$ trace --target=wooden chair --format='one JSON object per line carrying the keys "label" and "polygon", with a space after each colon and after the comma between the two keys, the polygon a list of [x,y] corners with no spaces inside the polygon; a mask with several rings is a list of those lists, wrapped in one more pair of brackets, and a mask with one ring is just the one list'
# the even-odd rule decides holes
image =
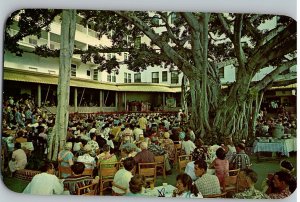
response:
{"label": "wooden chair", "polygon": [[113,187],[111,186],[104,186],[105,184],[113,182],[114,176],[118,170],[119,168],[119,162],[114,162],[116,163],[100,163],[99,168],[99,191],[100,195],[103,195],[103,191],[104,191],[107,189]]}
{"label": "wooden chair", "polygon": [[88,185],[78,188],[77,191],[77,195],[96,195],[97,189],[97,185],[99,184],[95,183],[93,184]]}
{"label": "wooden chair", "polygon": [[95,169],[89,168],[85,168],[82,174],[83,175],[85,175],[93,177],[93,170]]}
{"label": "wooden chair", "polygon": [[238,192],[238,183],[237,178],[240,171],[240,169],[235,169],[233,170],[229,170],[228,175],[229,173],[229,175],[225,177],[224,187],[223,188],[223,192],[225,192],[233,194],[237,192]]}
{"label": "wooden chair", "polygon": [[146,179],[146,183],[153,184],[155,185],[156,179],[156,163],[139,163],[138,166],[138,172],[140,175],[144,175]]}
{"label": "wooden chair", "polygon": [[174,140],[175,153],[175,157],[174,161],[176,161],[173,163],[176,163],[178,159],[179,155],[180,156],[182,152],[182,146],[180,142],[179,143],[179,140],[177,144]]}
{"label": "wooden chair", "polygon": [[203,198],[226,198],[227,192],[222,192],[224,193],[218,194],[204,195]]}
{"label": "wooden chair", "polygon": [[179,172],[182,172],[184,170],[188,163],[192,161],[192,156],[190,155],[182,155],[178,157],[178,168]]}
{"label": "wooden chair", "polygon": [[164,180],[165,178],[166,180],[166,176],[165,161],[165,156],[163,155],[159,156],[155,156],[156,169],[157,168],[161,168],[162,170]]}
{"label": "wooden chair", "polygon": [[63,166],[59,165],[58,168],[58,176],[61,180],[63,178],[62,175],[63,173],[66,174],[72,175],[72,171],[70,167]]}

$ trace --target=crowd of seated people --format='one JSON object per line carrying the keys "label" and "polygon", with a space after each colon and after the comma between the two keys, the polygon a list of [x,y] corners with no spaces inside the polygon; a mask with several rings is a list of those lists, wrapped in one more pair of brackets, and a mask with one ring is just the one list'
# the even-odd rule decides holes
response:
{"label": "crowd of seated people", "polygon": [[[143,177],[135,177],[138,163],[155,163],[155,156],[164,156],[167,174],[171,174],[171,168],[176,166],[176,152],[175,143],[181,142],[181,154],[193,155],[194,174],[190,175],[178,175],[177,184],[177,192],[174,192],[174,196],[179,197],[188,195],[192,197],[200,197],[213,194],[220,194],[224,186],[224,180],[229,169],[241,169],[241,178],[248,179],[249,182],[256,183],[255,174],[246,169],[251,169],[250,157],[245,153],[245,143],[234,145],[230,136],[224,139],[224,145],[216,147],[212,154],[202,140],[196,137],[193,131],[178,120],[174,114],[163,114],[157,113],[149,114],[134,114],[70,114],[66,143],[63,150],[59,152],[57,164],[71,168],[73,173],[63,173],[61,177],[70,180],[77,177],[81,174],[76,167],[83,164],[85,168],[94,169],[94,178],[99,174],[100,164],[107,163],[121,162],[123,166],[115,176],[113,190],[115,195],[126,195],[130,193],[130,187],[134,190],[131,194],[141,194],[140,189],[134,188],[135,182],[144,187]],[[13,158],[19,163],[10,162],[11,173],[18,169],[22,169],[26,167],[25,157],[30,159],[30,155],[26,152],[26,148],[20,148],[19,142],[32,142],[34,151],[39,150],[46,156],[52,129],[55,121],[55,117],[46,115],[40,110],[31,105],[29,101],[23,102],[8,101],[4,107],[5,115],[3,122],[3,137],[11,140],[7,144]],[[283,181],[285,174],[275,173],[272,182],[277,189],[265,194],[271,198],[280,197],[280,193],[284,192],[284,196],[291,194],[293,189],[291,183],[293,178],[287,181]],[[17,154],[24,156],[24,162],[18,162]],[[52,174],[53,167],[49,166],[45,173]],[[249,183],[243,191],[250,190],[253,184]],[[207,173],[210,168],[215,169],[215,174]],[[75,193],[73,188],[68,190],[71,194]],[[212,156],[216,156],[216,160],[208,159]],[[55,193],[61,193],[59,188]],[[21,121],[18,117],[21,113]],[[195,186],[191,186],[191,180]],[[278,186],[285,183],[286,186]]]}

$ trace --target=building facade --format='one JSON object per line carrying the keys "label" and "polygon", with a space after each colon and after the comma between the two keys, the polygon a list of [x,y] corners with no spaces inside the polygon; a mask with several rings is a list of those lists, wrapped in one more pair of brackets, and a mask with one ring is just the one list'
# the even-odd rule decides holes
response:
{"label": "building facade", "polygon": [[[91,62],[85,64],[81,62],[80,55],[73,55],[71,69],[70,94],[70,112],[76,112],[89,113],[96,112],[164,110],[168,111],[177,110],[181,107],[181,85],[183,74],[178,70],[170,71],[159,66],[150,67],[141,72],[134,72],[128,69],[125,63],[122,63],[128,59],[128,53],[124,52],[119,54],[107,53],[103,55],[108,59],[115,57],[120,64],[120,68],[117,74],[114,70],[110,73],[103,71],[99,71],[96,65]],[[45,107],[54,114],[56,111],[57,97],[56,92],[59,69],[59,58],[44,58],[34,54],[26,52],[20,57],[5,50],[4,58],[3,79],[4,79],[3,86],[4,96],[17,96],[23,94],[27,94],[34,98],[39,107]],[[28,36],[18,43],[25,50],[32,51],[36,45],[46,45],[51,49],[59,49],[60,45],[60,32],[61,26],[59,17],[57,17],[50,27],[50,32],[43,31],[39,39],[35,36]],[[75,49],[87,50],[90,46],[111,45],[111,41],[105,36],[98,40],[97,33],[88,26],[84,27],[78,23],[76,26],[75,43]],[[227,64],[220,64],[219,72],[222,84],[227,85],[235,81],[235,68],[230,62]],[[258,74],[254,76],[254,80],[259,80],[273,69],[271,67],[267,67]],[[12,35],[18,31],[19,27],[15,23],[10,31]],[[142,37],[140,43],[149,43],[148,37]],[[295,88],[283,90],[290,91],[295,90]],[[287,103],[291,102],[289,97]],[[79,15],[77,20],[80,21]],[[289,92],[292,96],[296,96]]]}

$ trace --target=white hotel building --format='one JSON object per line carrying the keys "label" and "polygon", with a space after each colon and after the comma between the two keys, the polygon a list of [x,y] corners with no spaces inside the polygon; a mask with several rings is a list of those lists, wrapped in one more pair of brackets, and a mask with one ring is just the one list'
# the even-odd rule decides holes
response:
{"label": "white hotel building", "polygon": [[[121,63],[127,58],[127,53],[119,54],[106,54],[106,58],[115,57],[121,64],[118,76],[114,71],[110,75],[105,71],[101,72],[97,69],[97,65],[90,63],[86,64],[82,63],[79,55],[73,55],[71,70],[70,93],[70,112],[80,112],[85,113],[98,112],[133,111],[138,109],[129,107],[128,103],[135,101],[152,104],[142,110],[152,110],[163,109],[167,111],[176,110],[180,107],[181,91],[181,83],[183,74],[177,71],[172,72],[159,66],[146,68],[142,73],[137,73],[127,69],[126,65]],[[59,69],[59,58],[44,58],[31,53],[24,52],[21,58],[5,50],[3,71],[4,79],[3,86],[4,96],[15,96],[26,93],[32,96],[35,100],[38,106],[45,107],[53,113],[55,113],[56,93]],[[20,46],[26,50],[33,50],[36,45],[46,45],[51,49],[59,49],[60,35],[61,28],[58,17],[51,25],[50,32],[43,31],[40,40],[35,36],[30,36],[19,42]],[[85,50],[90,46],[109,45],[111,41],[105,37],[98,39],[95,31],[87,27],[77,24],[75,38],[75,46],[80,49]],[[296,101],[296,97],[294,92],[296,84],[290,86],[278,89],[274,89],[270,96],[271,99],[276,99],[283,103],[288,103],[293,106]],[[221,80],[222,84],[228,84],[235,81],[235,68],[231,65],[220,68]],[[266,74],[271,71],[271,68],[266,68],[254,77],[254,80],[259,80]],[[166,105],[167,100],[176,101],[172,107]],[[140,43],[148,43],[150,39],[143,37]],[[13,26],[11,31],[12,35],[19,27]]]}

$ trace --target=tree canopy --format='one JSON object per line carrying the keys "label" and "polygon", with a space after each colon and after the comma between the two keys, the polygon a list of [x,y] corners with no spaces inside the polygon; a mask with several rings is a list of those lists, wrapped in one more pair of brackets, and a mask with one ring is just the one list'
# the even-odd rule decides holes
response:
{"label": "tree canopy", "polygon": [[[231,135],[238,139],[247,138],[249,131],[249,121],[255,119],[255,114],[252,109],[254,102],[259,108],[261,98],[265,89],[270,87],[277,79],[280,74],[296,64],[296,21],[288,17],[280,16],[249,14],[214,13],[168,12],[159,11],[147,12],[77,10],[80,20],[76,22],[95,30],[99,39],[106,35],[111,41],[111,45],[89,46],[87,50],[74,49],[74,54],[80,54],[83,63],[92,61],[102,70],[112,71],[120,68],[119,64],[114,57],[107,61],[102,53],[113,53],[128,52],[130,58],[125,62],[129,69],[138,72],[155,65],[171,69],[180,69],[189,81],[192,103],[191,125],[200,137],[226,136]],[[48,31],[51,21],[62,12],[58,10],[22,10],[14,12],[7,23],[4,49],[21,55],[22,51],[16,43],[24,37],[32,34],[39,36],[42,30]],[[218,72],[225,64],[233,64],[236,70],[235,82],[231,83],[227,91],[221,91],[221,79]],[[46,46],[37,47],[33,53],[46,57],[58,57],[58,50],[51,50]],[[260,70],[272,66],[272,71],[259,81],[253,83],[253,78]],[[19,31],[16,35],[11,36],[8,31],[17,15]]]}

